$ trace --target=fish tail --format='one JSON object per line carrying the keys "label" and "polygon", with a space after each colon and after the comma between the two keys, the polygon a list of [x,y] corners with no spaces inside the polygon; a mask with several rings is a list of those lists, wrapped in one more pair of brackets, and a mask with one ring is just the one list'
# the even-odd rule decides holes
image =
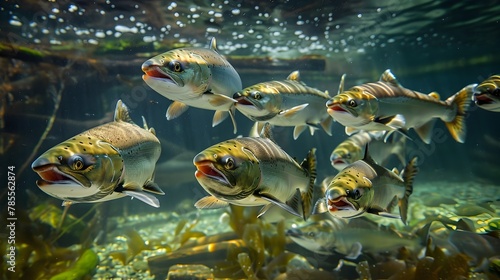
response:
{"label": "fish tail", "polygon": [[403,198],[399,200],[398,204],[401,218],[405,225],[407,220],[408,204],[408,200],[413,191],[413,184],[415,176],[418,172],[417,161],[418,157],[413,157],[408,163],[404,169],[401,175],[404,182],[405,188],[405,194]]}
{"label": "fish tail", "polygon": [[449,131],[452,136],[457,142],[464,143],[465,139],[466,131],[465,119],[466,113],[470,105],[471,99],[474,89],[474,85],[468,85],[454,95],[448,98],[445,102],[452,106],[456,106],[457,110],[455,117],[452,121],[445,123]]}
{"label": "fish tail", "polygon": [[312,148],[309,152],[306,159],[300,165],[308,172],[309,176],[309,184],[306,192],[302,193],[302,203],[303,217],[305,221],[310,215],[312,211],[313,196],[315,183],[317,174],[316,171],[317,162],[316,161],[316,154],[315,156],[316,149]]}

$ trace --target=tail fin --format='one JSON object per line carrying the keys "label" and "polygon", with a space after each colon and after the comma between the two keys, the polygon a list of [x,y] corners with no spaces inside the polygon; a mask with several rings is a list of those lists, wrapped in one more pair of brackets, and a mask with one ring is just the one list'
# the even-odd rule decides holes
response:
{"label": "tail fin", "polygon": [[457,112],[455,118],[451,121],[445,123],[449,131],[452,136],[457,142],[464,143],[465,139],[466,132],[465,119],[465,115],[470,105],[471,99],[475,86],[473,85],[468,85],[454,95],[448,98],[446,101],[449,105],[456,106],[457,108]]}
{"label": "tail fin", "polygon": [[399,200],[398,204],[401,218],[404,224],[406,224],[407,220],[408,204],[408,200],[413,191],[413,184],[414,178],[418,172],[417,161],[417,157],[413,157],[408,163],[404,169],[401,175],[405,185],[405,194],[403,198]]}
{"label": "tail fin", "polygon": [[312,148],[309,152],[306,159],[302,162],[301,166],[306,169],[309,175],[309,184],[306,192],[302,193],[302,203],[303,217],[305,221],[310,215],[312,211],[313,198],[314,188],[315,183],[317,174],[316,173],[316,168],[317,164],[315,155],[316,149]]}

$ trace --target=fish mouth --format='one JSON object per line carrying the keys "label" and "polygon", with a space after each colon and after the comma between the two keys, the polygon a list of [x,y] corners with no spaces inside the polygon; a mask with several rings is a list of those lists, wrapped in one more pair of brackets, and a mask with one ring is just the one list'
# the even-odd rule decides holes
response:
{"label": "fish mouth", "polygon": [[36,173],[42,178],[36,182],[39,187],[44,187],[57,184],[58,185],[73,185],[77,184],[83,187],[81,183],[73,177],[62,172],[58,169],[56,165],[46,165],[42,166],[38,166],[33,168]]}
{"label": "fish mouth", "polygon": [[204,177],[217,181],[225,185],[231,185],[229,181],[225,175],[216,168],[212,162],[206,161],[202,161],[200,162],[196,162],[195,165],[197,169],[195,173],[195,177],[198,179]]}
{"label": "fish mouth", "polygon": [[262,109],[262,105],[261,104],[257,102],[253,102],[253,99],[249,98],[245,96],[236,96],[236,95],[232,98],[235,99],[237,101],[236,105],[243,106],[247,106],[252,107],[256,109],[260,110]]}
{"label": "fish mouth", "polygon": [[327,110],[329,114],[333,113],[334,112],[347,112],[345,113],[349,112],[340,105],[336,104],[333,105],[329,106],[328,106]]}
{"label": "fish mouth", "polygon": [[333,200],[328,199],[328,210],[331,212],[333,212],[345,210],[356,210],[356,209],[353,204],[348,201],[345,196],[343,196]]}
{"label": "fish mouth", "polygon": [[331,160],[333,166],[334,165],[338,165],[347,164],[347,163],[344,159],[340,158],[335,159]]}
{"label": "fish mouth", "polygon": [[162,70],[160,66],[156,65],[152,65],[148,63],[144,63],[142,66],[142,70],[145,74],[142,76],[143,80],[152,79],[160,80],[163,82],[169,83],[173,84],[177,86],[181,86],[174,78],[174,77],[168,74],[164,71]]}
{"label": "fish mouth", "polygon": [[487,96],[487,94],[482,93],[473,96],[475,103],[480,106],[481,105],[486,105],[494,103],[494,100],[491,98]]}

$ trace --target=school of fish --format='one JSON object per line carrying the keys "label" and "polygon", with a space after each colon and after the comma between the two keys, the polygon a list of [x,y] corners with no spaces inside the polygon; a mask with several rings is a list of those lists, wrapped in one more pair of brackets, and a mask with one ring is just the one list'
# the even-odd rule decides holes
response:
{"label": "school of fish", "polygon": [[[211,209],[225,207],[231,204],[248,207],[261,207],[258,217],[274,215],[272,221],[299,218],[306,221],[312,216],[322,218],[299,229],[289,230],[288,235],[300,245],[319,254],[341,253],[354,260],[363,252],[379,251],[404,246],[417,246],[422,243],[418,238],[405,239],[395,234],[355,226],[350,221],[372,215],[400,219],[403,224],[408,223],[408,210],[418,171],[418,157],[406,160],[406,141],[422,141],[429,145],[435,121],[441,119],[455,141],[462,143],[466,140],[466,116],[472,101],[481,109],[500,112],[500,75],[494,75],[479,84],[469,84],[443,101],[436,92],[425,94],[403,87],[389,69],[383,72],[379,81],[361,84],[345,90],[343,75],[336,95],[308,86],[300,80],[299,70],[294,71],[284,80],[265,81],[243,88],[239,74],[217,49],[215,38],[211,38],[210,48],[197,48],[193,47],[174,49],[146,60],[141,66],[144,82],[155,91],[172,101],[166,113],[168,121],[177,118],[190,107],[216,111],[211,125],[217,125],[229,116],[232,120],[235,134],[237,126],[234,116],[238,111],[252,121],[257,135],[228,139],[213,145],[195,154],[191,165],[185,160],[186,169],[192,168],[192,179],[182,179],[187,182],[197,182],[208,195],[198,200],[193,206],[199,209]],[[129,196],[155,207],[161,206],[155,195],[163,195],[164,191],[154,182],[156,165],[161,153],[161,146],[154,130],[146,125],[139,127],[132,120],[125,104],[118,100],[113,121],[87,130],[53,147],[38,157],[31,166],[40,177],[36,184],[44,192],[63,201],[65,206],[74,203],[96,203]],[[308,147],[309,151],[302,162],[296,160],[295,155],[287,153],[274,139],[271,132],[274,126],[293,127],[293,138],[296,139],[308,128],[312,136],[315,130],[321,128],[332,137],[345,137],[340,131],[331,132],[332,120],[340,123],[349,137],[333,149],[330,157],[331,171],[321,189],[316,185],[317,169],[316,147]],[[392,154],[403,167],[402,172],[388,166]],[[420,139],[412,139],[409,129],[414,129]],[[174,170],[165,164],[157,164],[161,170]],[[365,240],[366,236],[380,240],[379,244]],[[168,192],[168,182],[161,181],[168,196],[173,194]]]}

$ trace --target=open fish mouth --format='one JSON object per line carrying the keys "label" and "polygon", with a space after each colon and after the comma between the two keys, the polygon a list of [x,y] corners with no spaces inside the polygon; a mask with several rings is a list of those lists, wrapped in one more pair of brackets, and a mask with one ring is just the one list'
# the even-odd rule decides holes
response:
{"label": "open fish mouth", "polygon": [[236,95],[232,98],[234,99],[238,102],[234,105],[241,106],[251,107],[259,110],[263,108],[262,107],[260,103],[256,102],[251,102],[254,101],[250,98],[243,96],[236,96]]}
{"label": "open fish mouth", "polygon": [[476,104],[479,105],[485,105],[494,103],[494,100],[487,96],[487,94],[477,94],[479,95],[474,95],[473,98]]}
{"label": "open fish mouth", "polygon": [[353,204],[349,202],[346,198],[347,197],[340,197],[340,198],[333,200],[328,199],[328,210],[331,212],[333,212],[345,210],[356,210],[356,209]]}
{"label": "open fish mouth", "polygon": [[35,170],[41,178],[40,180],[37,180],[37,186],[42,187],[52,185],[79,185],[84,186],[80,182],[73,177],[66,174],[62,172],[54,165],[46,165],[44,166],[36,167]]}
{"label": "open fish mouth", "polygon": [[333,166],[334,165],[341,165],[348,164],[345,160],[341,158],[336,158],[338,159],[332,159],[331,161]]}
{"label": "open fish mouth", "polygon": [[349,112],[342,107],[343,106],[337,105],[331,105],[330,107],[329,105],[327,109],[328,113],[339,112]]}
{"label": "open fish mouth", "polygon": [[144,73],[143,78],[144,80],[150,78],[159,79],[165,82],[171,83],[177,85],[179,84],[173,79],[173,77],[164,72],[159,66],[155,65],[144,65],[143,63],[142,70],[145,74]]}
{"label": "open fish mouth", "polygon": [[213,163],[206,161],[201,161],[203,162],[199,162],[195,163],[197,170],[195,173],[195,177],[197,178],[206,177],[210,179],[215,180],[226,185],[231,185],[228,180],[227,177],[214,166]]}

